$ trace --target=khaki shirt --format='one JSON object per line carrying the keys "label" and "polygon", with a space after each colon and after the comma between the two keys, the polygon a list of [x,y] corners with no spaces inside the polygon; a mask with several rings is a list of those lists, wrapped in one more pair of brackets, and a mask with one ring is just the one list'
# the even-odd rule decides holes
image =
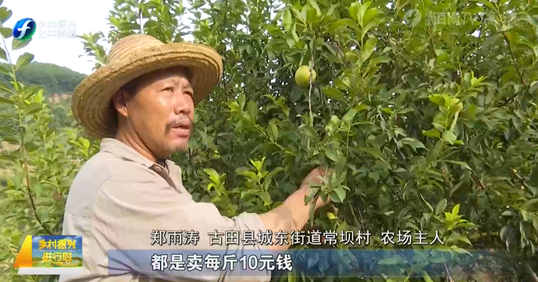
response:
{"label": "khaki shirt", "polygon": [[[227,253],[256,252],[263,248],[256,242],[254,246],[242,244],[241,239],[238,245],[220,246],[216,245],[210,246],[208,232],[232,230],[237,230],[241,233],[245,230],[252,230],[257,234],[259,230],[265,230],[263,223],[257,214],[244,213],[234,218],[228,218],[221,215],[215,205],[208,203],[196,203],[182,184],[181,169],[170,160],[165,161],[167,168],[154,164],[127,145],[116,139],[106,138],[102,140],[100,152],[87,161],[73,181],[67,200],[63,228],[63,235],[81,235],[83,243],[83,270],[81,274],[69,277],[62,275],[59,281],[164,281],[160,279],[176,281],[270,281],[270,274],[243,277],[232,272],[218,273],[209,277],[200,277],[181,272],[173,274],[182,276],[154,278],[159,272],[132,274],[127,267],[113,272],[120,275],[110,276],[108,250],[176,250],[189,249],[210,250],[215,248],[224,249]],[[151,234],[153,230],[193,230],[199,232],[199,240],[196,246],[175,245],[151,245]]]}

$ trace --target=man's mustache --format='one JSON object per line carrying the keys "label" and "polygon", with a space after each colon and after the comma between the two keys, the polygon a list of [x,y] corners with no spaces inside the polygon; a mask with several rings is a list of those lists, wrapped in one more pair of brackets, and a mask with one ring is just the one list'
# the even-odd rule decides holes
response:
{"label": "man's mustache", "polygon": [[167,133],[174,127],[181,124],[188,122],[188,126],[190,130],[190,134],[192,134],[194,131],[194,124],[193,120],[189,117],[185,115],[183,115],[179,117],[179,118],[169,122],[166,126],[166,131]]}

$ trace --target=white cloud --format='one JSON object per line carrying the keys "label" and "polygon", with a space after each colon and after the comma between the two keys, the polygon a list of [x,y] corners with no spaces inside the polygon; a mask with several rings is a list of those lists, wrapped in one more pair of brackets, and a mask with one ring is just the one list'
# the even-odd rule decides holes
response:
{"label": "white cloud", "polygon": [[32,243],[35,244],[33,243],[38,243],[39,241],[43,239],[43,237],[39,236],[37,237],[33,237]]}
{"label": "white cloud", "polygon": [[[26,51],[35,55],[35,61],[60,65],[85,74],[91,73],[94,63],[89,61],[89,57],[78,57],[84,53],[82,40],[75,38],[55,38],[39,32],[44,31],[56,32],[62,29],[50,27],[48,28],[39,26],[43,21],[52,22],[66,21],[67,25],[64,30],[67,32],[74,29],[77,35],[81,35],[84,33],[104,31],[106,35],[109,29],[106,18],[113,5],[113,0],[94,0],[90,1],[72,0],[5,0],[3,6],[7,7],[13,11],[13,16],[3,25],[13,28],[14,24],[20,19],[28,17],[34,19],[38,25],[36,32],[31,43],[26,47],[20,50],[13,51],[10,58],[14,61]],[[12,37],[6,43],[11,50]],[[75,23],[75,26],[69,25],[69,22]],[[42,36],[47,38],[39,38]]]}

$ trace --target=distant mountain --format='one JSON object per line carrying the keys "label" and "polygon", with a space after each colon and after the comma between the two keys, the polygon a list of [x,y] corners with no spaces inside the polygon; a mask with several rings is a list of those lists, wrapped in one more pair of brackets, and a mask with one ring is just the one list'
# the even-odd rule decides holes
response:
{"label": "distant mountain", "polygon": [[[17,79],[26,85],[41,85],[45,90],[45,95],[50,96],[54,94],[71,94],[79,83],[87,76],[72,70],[66,67],[60,66],[54,64],[34,62],[17,70]],[[0,77],[0,82],[8,83],[10,80],[7,75],[1,74]],[[0,65],[7,66],[6,64],[0,64]]]}

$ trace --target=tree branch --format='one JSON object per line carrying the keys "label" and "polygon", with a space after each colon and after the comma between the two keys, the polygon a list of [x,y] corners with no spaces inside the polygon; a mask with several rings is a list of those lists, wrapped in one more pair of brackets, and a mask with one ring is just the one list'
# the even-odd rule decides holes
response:
{"label": "tree branch", "polygon": [[27,191],[31,206],[33,212],[36,219],[42,228],[50,235],[54,234],[45,226],[37,213],[35,203],[33,197],[32,197],[29,171],[27,162],[26,157],[26,152],[24,148],[24,144],[22,142],[21,147],[21,152],[23,155],[23,166],[25,171],[26,185]]}
{"label": "tree branch", "polygon": [[525,269],[529,275],[530,279],[531,277],[532,282],[538,282],[538,276],[533,270],[529,264],[528,262],[523,262],[523,265]]}

